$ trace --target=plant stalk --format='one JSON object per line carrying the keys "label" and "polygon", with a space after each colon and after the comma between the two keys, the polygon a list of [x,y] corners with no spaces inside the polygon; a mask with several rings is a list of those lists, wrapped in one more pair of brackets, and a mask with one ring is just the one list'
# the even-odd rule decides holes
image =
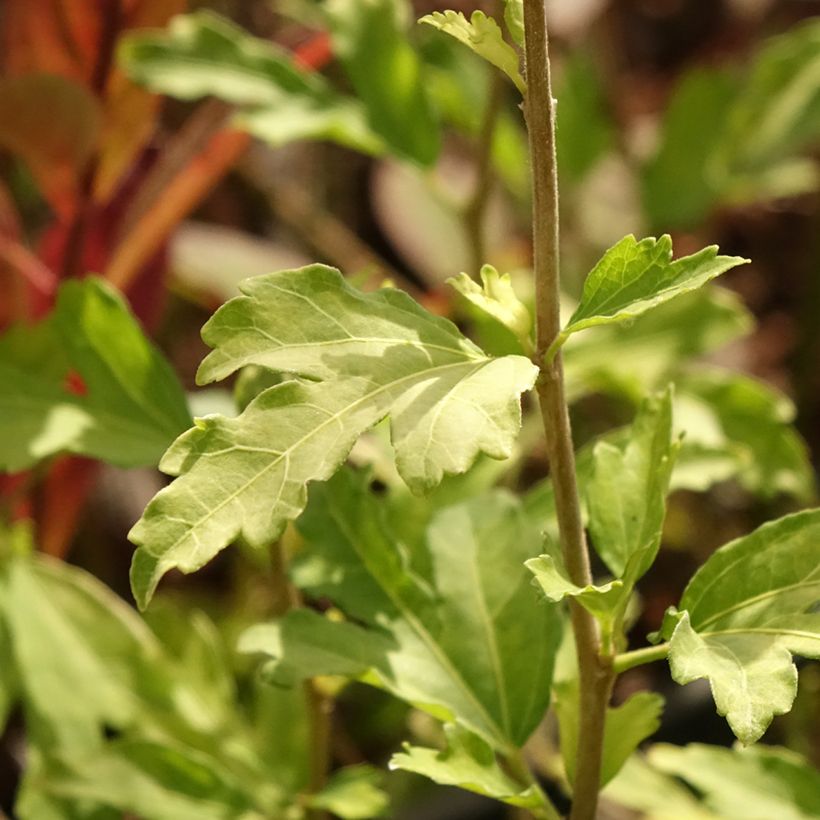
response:
{"label": "plant stalk", "polygon": [[665,659],[667,657],[669,649],[669,643],[664,643],[656,646],[651,646],[622,653],[615,656],[613,660],[613,668],[616,674],[618,674],[638,666]]}
{"label": "plant stalk", "polygon": [[[561,351],[547,361],[547,351],[560,332],[559,289],[559,206],[557,164],[555,140],[555,104],[552,96],[545,0],[524,0],[525,44],[527,83],[525,106],[533,179],[533,247],[534,251],[536,344],[535,361],[540,371],[537,386],[543,420],[563,556],[571,580],[580,587],[592,583],[589,558],[581,515],[572,438],[564,385]],[[611,658],[602,657],[598,625],[593,616],[576,602],[570,601],[570,611],[577,652],[580,690],[578,744],[571,820],[594,820],[597,808],[606,712],[614,679]]]}

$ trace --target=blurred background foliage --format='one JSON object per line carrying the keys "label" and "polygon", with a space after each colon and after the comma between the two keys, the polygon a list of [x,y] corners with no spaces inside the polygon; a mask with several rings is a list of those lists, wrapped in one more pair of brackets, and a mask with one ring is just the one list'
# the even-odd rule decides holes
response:
{"label": "blurred background foliage", "polygon": [[[194,371],[205,351],[198,328],[244,277],[319,260],[337,266],[361,286],[376,287],[386,279],[409,291],[431,311],[457,319],[490,353],[518,350],[512,333],[472,312],[444,280],[487,262],[512,273],[519,293],[529,293],[529,192],[525,134],[513,84],[461,45],[414,19],[445,6],[432,1],[103,0],[11,0],[0,7],[0,377],[0,408],[8,407],[30,379],[35,389],[83,397],[111,342],[100,337],[91,353],[70,340],[93,321],[90,305],[116,312],[116,304],[60,285],[94,271],[123,293],[139,322],[167,355],[185,387],[190,414],[236,413],[271,376],[244,372],[235,389],[194,389]],[[676,424],[686,430],[660,558],[642,583],[643,611],[634,618],[636,641],[656,627],[696,566],[719,544],[774,516],[816,501],[813,454],[820,452],[820,24],[814,3],[779,0],[550,0],[555,61],[564,271],[569,309],[591,264],[622,235],[672,234],[678,256],[712,243],[753,261],[725,275],[721,286],[686,296],[625,328],[602,328],[566,345],[566,365],[578,446],[627,423],[646,390],[676,381]],[[232,647],[243,627],[284,607],[268,558],[247,550],[226,553],[195,577],[171,579],[145,625],[116,595],[130,602],[126,532],[164,480],[155,467],[163,447],[189,422],[184,400],[169,387],[155,402],[167,424],[159,434],[148,424],[129,458],[111,458],[101,437],[93,446],[46,442],[36,458],[18,453],[19,432],[0,421],[3,586],[0,661],[0,807],[28,817],[146,817],[299,816],[289,797],[308,783],[303,699],[262,684]],[[384,806],[367,763],[381,765],[409,730],[424,740],[436,737],[430,722],[379,692],[327,682],[336,699],[332,759],[342,770],[323,807],[347,816],[372,816]],[[482,462],[467,477],[446,482],[428,505],[409,495],[397,481],[386,442],[378,430],[357,445],[353,460],[371,464],[409,541],[423,536],[432,510],[499,483],[524,493],[526,509],[541,521],[551,514],[537,419],[528,417],[512,465]],[[623,677],[615,699],[651,687],[668,697],[657,738],[671,742],[732,740],[700,687],[672,688],[664,669],[636,669]],[[396,773],[386,779],[395,817],[493,817],[494,805]],[[816,664],[804,667],[796,710],[776,722],[767,736],[820,763],[820,675]],[[612,799],[653,814],[634,794],[689,771],[671,748],[659,747]],[[447,5],[497,14],[494,2]],[[90,738],[102,725],[108,736],[105,754]],[[713,803],[714,816],[748,816]],[[552,727],[538,735],[549,759]],[[19,329],[39,321],[36,339]],[[205,805],[217,793],[223,814]]]}

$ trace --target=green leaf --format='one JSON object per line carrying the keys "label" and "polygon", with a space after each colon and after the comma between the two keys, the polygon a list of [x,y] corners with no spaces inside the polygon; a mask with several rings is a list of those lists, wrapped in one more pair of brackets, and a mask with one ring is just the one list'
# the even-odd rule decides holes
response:
{"label": "green leaf", "polygon": [[[774,498],[781,492],[807,502],[811,501],[815,492],[815,482],[806,444],[792,425],[796,413],[793,403],[787,396],[761,381],[736,373],[715,368],[700,368],[684,375],[677,383],[676,426],[685,432],[680,465],[673,476],[672,485],[704,490],[714,478],[736,478],[744,488],[765,498]],[[724,465],[724,475],[718,473],[720,463]]]}
{"label": "green leaf", "polygon": [[596,551],[615,575],[624,578],[628,591],[652,564],[659,548],[665,514],[665,501],[678,443],[672,441],[672,393],[669,387],[665,392],[647,399],[639,410],[623,449],[603,440],[595,446],[593,475],[587,490],[587,501],[589,512],[589,528]]}
{"label": "green leaf", "polygon": [[510,330],[521,342],[526,350],[531,344],[529,337],[532,324],[532,318],[528,309],[515,294],[509,274],[500,274],[492,265],[483,265],[480,272],[482,282],[481,286],[474,282],[467,273],[462,273],[447,280],[449,284],[475,306]]}
{"label": "green leaf", "polygon": [[528,359],[515,355],[493,360],[462,336],[451,322],[429,315],[403,292],[387,288],[365,296],[348,285],[337,270],[318,265],[250,279],[240,287],[244,295],[225,304],[203,328],[204,340],[215,348],[202,363],[197,377],[201,383],[221,378],[250,363],[315,381],[291,380],[264,391],[235,420],[214,416],[202,419],[172,445],[161,462],[161,470],[180,477],[155,497],[128,536],[138,547],[132,569],[132,586],[139,604],[145,607],[162,575],[173,567],[188,573],[198,569],[240,534],[254,547],[271,543],[305,506],[307,482],[326,480],[339,468],[359,435],[389,414],[398,471],[414,491],[435,486],[445,474],[464,472],[481,452],[500,459],[510,455],[520,423],[519,394],[532,386],[537,370]]}
{"label": "green leaf", "polygon": [[689,229],[702,222],[710,210],[722,197],[722,181],[716,173],[712,160],[721,138],[721,129],[714,124],[724,121],[727,109],[736,93],[736,84],[726,72],[710,69],[696,69],[687,72],[674,92],[663,117],[659,149],[642,171],[642,201],[652,226]]}
{"label": "green leaf", "polygon": [[525,42],[523,0],[504,0],[504,17],[505,23],[510,34],[517,45],[523,47]]}
{"label": "green leaf", "polygon": [[602,796],[623,806],[642,812],[641,816],[649,820],[722,820],[719,816],[710,811],[700,803],[692,791],[675,778],[664,774],[652,765],[641,755],[633,755],[625,764],[616,778],[608,784]]}
{"label": "green leaf", "polygon": [[14,327],[0,339],[0,409],[4,427],[0,442],[0,469],[16,472],[63,451],[100,459],[122,466],[155,465],[164,449],[190,422],[183,391],[166,360],[144,335],[121,297],[101,280],[91,277],[62,284],[54,312],[34,328]]}
{"label": "green leaf", "polygon": [[262,820],[266,815],[256,810],[251,797],[227,770],[220,770],[207,755],[165,743],[126,740],[113,742],[97,752],[52,761],[41,781],[29,784],[29,788],[40,790],[46,795],[81,805],[97,805],[155,820]]}
{"label": "green leaf", "polygon": [[334,53],[341,61],[359,98],[366,107],[369,124],[396,152],[424,165],[430,165],[436,160],[440,147],[439,128],[428,95],[421,61],[408,40],[405,23],[407,6],[400,0],[330,0],[323,6],[329,21]]}
{"label": "green leaf", "polygon": [[388,795],[379,787],[384,775],[378,770],[368,765],[357,765],[345,768],[333,773],[328,782],[319,792],[309,796],[306,802],[310,808],[330,811],[335,815],[346,820],[367,820],[371,818],[383,816],[389,807]]}
{"label": "green leaf", "polygon": [[699,744],[690,744],[684,748],[658,743],[650,750],[649,761],[657,770],[684,780],[702,794],[705,804],[722,817],[731,820],[806,820],[820,816],[820,773],[806,760],[786,749],[758,745],[747,749],[729,749]]}
{"label": "green leaf", "polygon": [[600,585],[591,584],[580,588],[569,579],[565,567],[552,556],[545,554],[526,561],[525,565],[533,574],[538,585],[550,601],[558,602],[569,596],[575,598],[589,611],[601,619],[607,619],[621,598],[622,581],[616,580]]}
{"label": "green leaf", "polygon": [[209,11],[174,17],[166,31],[130,34],[124,38],[118,52],[120,64],[132,79],[156,92],[187,100],[213,96],[239,108],[234,124],[274,146],[301,139],[328,139],[368,153],[381,153],[384,143],[368,126],[365,109],[359,101],[337,95],[322,77],[300,69],[289,55],[268,41],[253,37],[227,20]]}
{"label": "green leaf", "polygon": [[479,737],[452,724],[445,726],[446,747],[443,751],[404,744],[404,751],[393,755],[389,763],[390,769],[399,769],[419,774],[439,784],[457,787],[499,800],[510,805],[528,808],[542,807],[543,800],[534,786],[524,787],[506,774],[497,761],[492,747]]}
{"label": "green leaf", "polygon": [[523,562],[539,544],[538,528],[526,521],[517,500],[504,492],[491,493],[441,511],[432,520],[423,554],[411,553],[394,539],[381,507],[360,478],[344,471],[326,485],[311,489],[311,503],[298,524],[309,545],[294,569],[294,582],[313,596],[330,598],[354,622],[336,623],[309,611],[293,611],[277,624],[255,628],[245,635],[242,649],[266,652],[275,658],[271,674],[288,685],[303,677],[328,673],[362,677],[443,720],[454,720],[501,750],[521,746],[538,723],[548,702],[554,650],[560,633],[560,616],[555,607],[539,605]]}
{"label": "green leaf", "polygon": [[732,187],[727,192],[731,198],[745,199],[758,197],[774,184],[773,195],[793,195],[817,184],[817,173],[812,164],[798,161],[797,167],[803,174],[794,174],[789,168],[794,168],[794,155],[810,147],[820,134],[820,91],[818,53],[820,46],[820,23],[811,20],[767,42],[747,75],[747,79],[733,103],[724,114],[726,124],[720,148],[715,158],[718,173],[724,173]]}
{"label": "green leaf", "polygon": [[717,256],[717,246],[709,246],[695,254],[672,261],[672,242],[667,234],[659,240],[649,238],[638,241],[630,234],[609,249],[589,274],[584,285],[581,302],[553,344],[553,349],[557,349],[570,335],[586,328],[619,322],[634,318],[669,300],[698,288],[731,268],[749,261],[738,257]]}
{"label": "green leaf", "polygon": [[468,22],[463,13],[448,10],[443,12],[434,12],[421,18],[419,22],[428,24],[458,40],[505,73],[523,95],[526,90],[526,85],[519,69],[519,58],[514,49],[504,41],[502,32],[494,20],[478,10],[473,12]]}
{"label": "green leaf", "polygon": [[820,616],[812,610],[820,599],[820,570],[817,559],[817,544],[820,539],[820,510],[798,513],[764,525],[750,535],[737,539],[718,550],[698,571],[683,592],[678,617],[664,619],[664,637],[671,638],[669,656],[673,679],[682,684],[704,677],[709,679],[718,712],[725,715],[736,736],[746,745],[760,738],[775,715],[789,711],[796,692],[797,672],[791,660],[791,653],[820,658]]}

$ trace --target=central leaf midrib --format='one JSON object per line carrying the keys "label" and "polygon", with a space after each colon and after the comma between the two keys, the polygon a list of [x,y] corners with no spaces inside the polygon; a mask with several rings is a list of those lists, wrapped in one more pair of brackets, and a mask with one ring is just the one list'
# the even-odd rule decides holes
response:
{"label": "central leaf midrib", "polygon": [[[290,446],[240,487],[196,521],[171,545],[158,554],[154,553],[145,545],[146,550],[155,558],[162,558],[177,549],[179,545],[204,523],[209,520],[270,470],[329,424],[337,422],[340,418],[358,406],[371,400],[379,394],[413,379],[429,377],[433,373],[473,364],[471,362],[464,361],[448,364],[413,373],[379,387],[348,405],[340,412],[332,415]],[[488,358],[480,362],[468,375],[470,375],[493,360]]]}
{"label": "central leaf midrib", "polygon": [[[488,712],[486,707],[478,698],[461,673],[427,627],[416,615],[412,609],[406,607],[401,598],[383,584],[364,562],[365,569],[396,609],[399,614],[407,621],[466,697],[483,717],[487,725],[494,734],[494,740],[501,741],[502,745],[507,746],[503,730]],[[351,545],[356,545],[355,534],[351,534],[344,520],[333,514],[337,524],[343,532]]]}

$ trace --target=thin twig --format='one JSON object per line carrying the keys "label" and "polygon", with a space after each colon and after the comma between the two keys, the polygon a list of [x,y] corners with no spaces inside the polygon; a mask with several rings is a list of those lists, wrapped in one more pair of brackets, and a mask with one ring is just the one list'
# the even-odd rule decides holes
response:
{"label": "thin twig", "polygon": [[[527,90],[525,104],[533,178],[533,235],[536,296],[536,346],[535,361],[540,370],[537,386],[545,432],[563,556],[571,580],[580,587],[592,583],[590,565],[581,516],[572,437],[564,386],[562,359],[560,352],[547,363],[545,354],[560,331],[559,292],[559,221],[557,164],[555,144],[555,104],[552,96],[545,0],[524,0],[526,44]],[[580,690],[578,747],[571,820],[593,820],[597,806],[606,711],[614,678],[611,662],[600,657],[600,636],[595,618],[574,600],[569,606],[577,650]]]}

